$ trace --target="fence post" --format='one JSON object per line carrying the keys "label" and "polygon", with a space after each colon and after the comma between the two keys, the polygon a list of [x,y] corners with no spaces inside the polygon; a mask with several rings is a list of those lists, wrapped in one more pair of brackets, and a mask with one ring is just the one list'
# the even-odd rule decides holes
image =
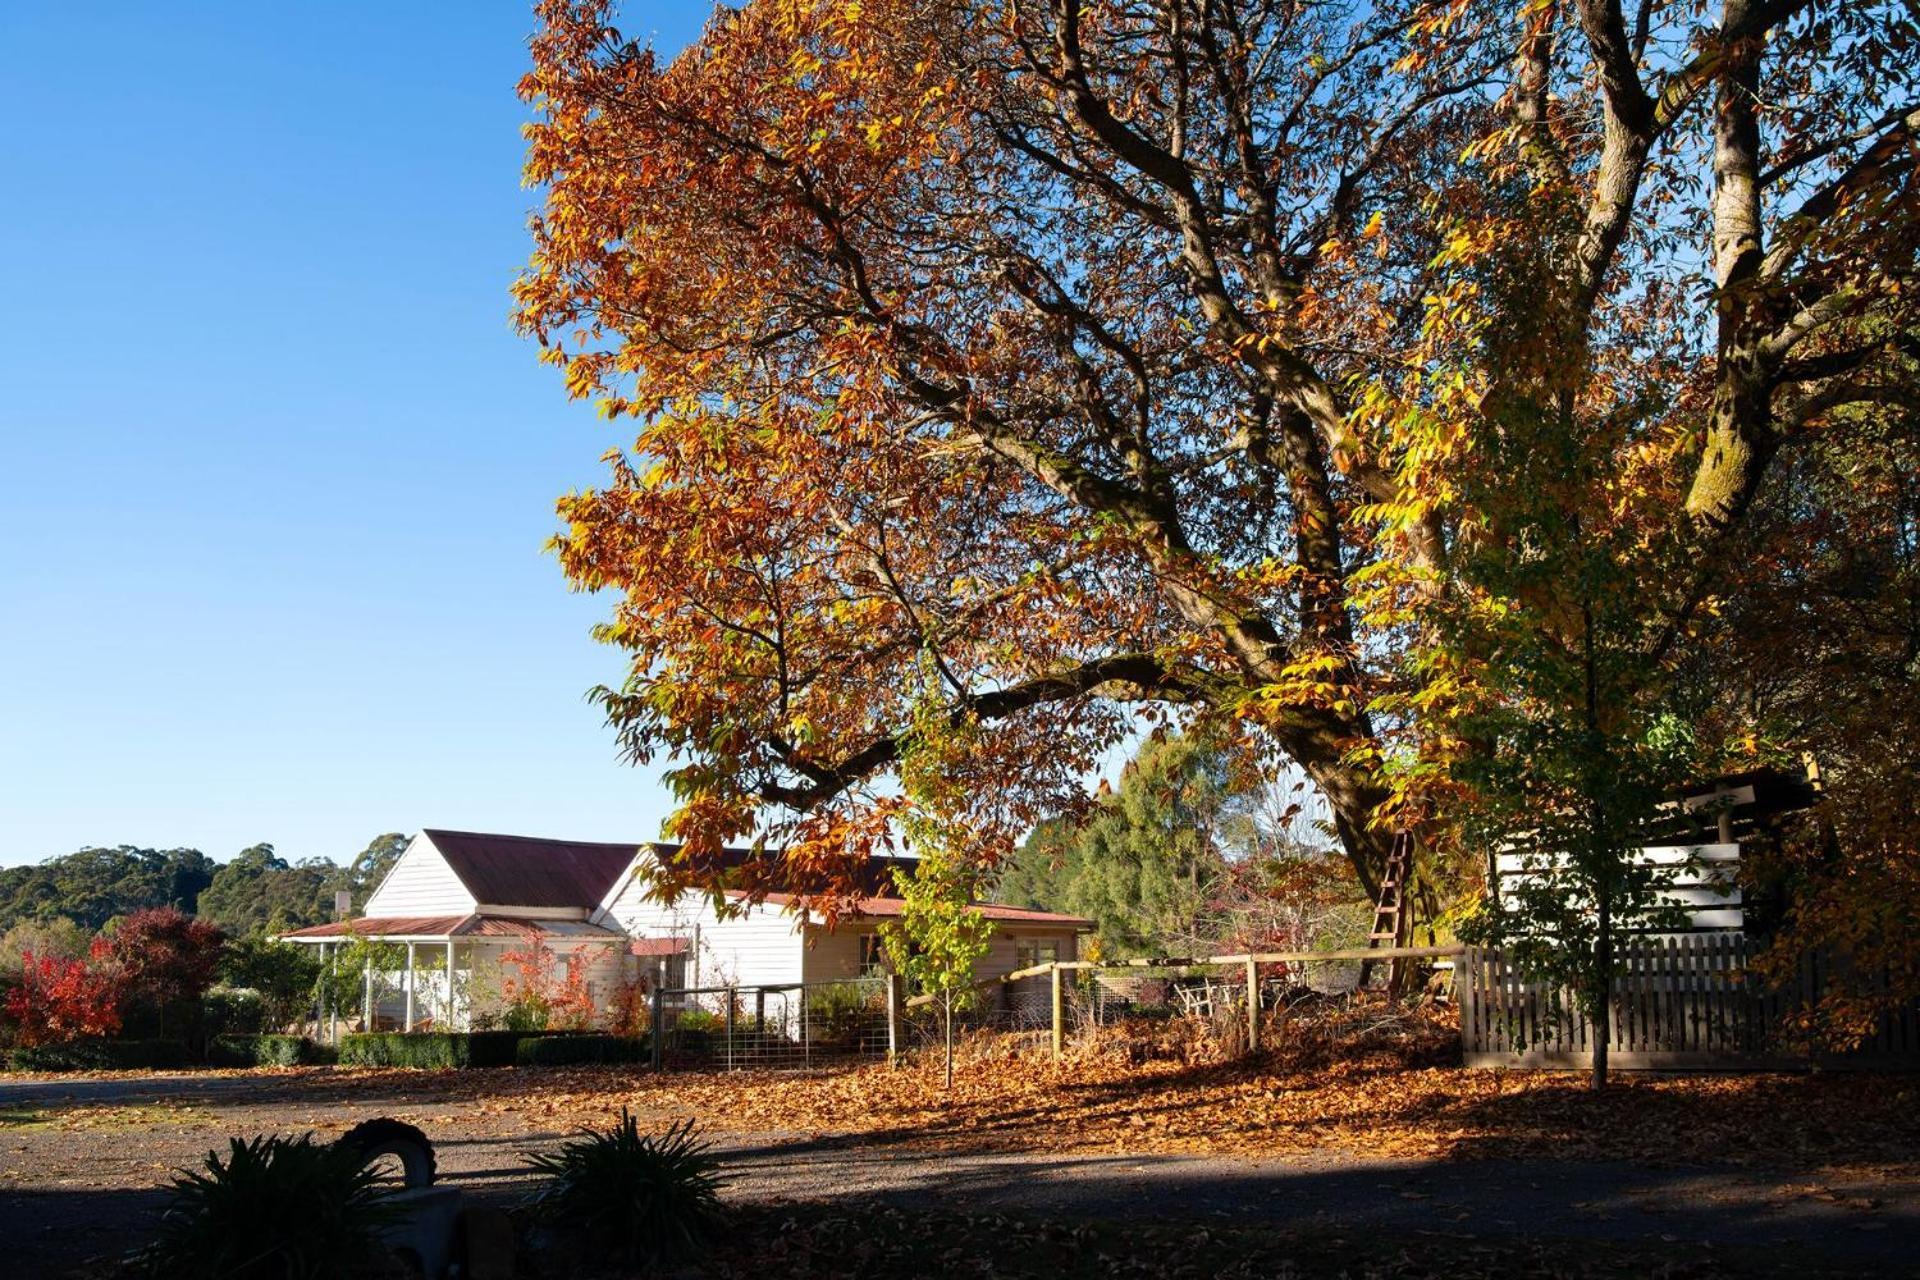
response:
{"label": "fence post", "polygon": [[665,1029],[664,1008],[664,991],[662,987],[656,986],[652,994],[652,1015],[651,1048],[652,1066],[654,1070],[659,1071],[663,1064],[664,1033]]}
{"label": "fence post", "polygon": [[1051,1043],[1053,1060],[1057,1062],[1063,1057],[1064,1037],[1064,1009],[1062,971],[1056,962],[1050,969],[1051,995]]}
{"label": "fence post", "polygon": [[726,1005],[724,1024],[724,1033],[726,1037],[726,1070],[733,1070],[733,1057],[737,992],[736,988],[730,987],[725,991]]}
{"label": "fence post", "polygon": [[897,972],[889,971],[885,975],[886,993],[887,1055],[890,1066],[897,1064],[902,1048],[901,976]]}
{"label": "fence post", "polygon": [[1260,1047],[1260,1006],[1257,962],[1250,956],[1245,963],[1245,970],[1247,993],[1247,1008],[1248,1054],[1256,1053]]}

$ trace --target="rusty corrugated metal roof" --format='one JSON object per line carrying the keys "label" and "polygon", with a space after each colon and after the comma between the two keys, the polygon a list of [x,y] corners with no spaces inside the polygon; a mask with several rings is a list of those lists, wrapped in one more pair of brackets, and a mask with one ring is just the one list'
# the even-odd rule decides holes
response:
{"label": "rusty corrugated metal roof", "polygon": [[482,905],[590,910],[598,906],[641,849],[639,844],[569,841],[495,834],[426,829],[422,831],[442,854],[455,874]]}
{"label": "rusty corrugated metal roof", "polygon": [[574,940],[615,940],[624,936],[614,931],[572,920],[543,921],[473,913],[460,916],[419,917],[367,917],[307,927],[282,934],[281,938],[329,938],[353,935],[365,937],[437,937],[460,938],[481,937]]}
{"label": "rusty corrugated metal roof", "polygon": [[[1070,915],[989,903],[975,903],[971,909],[986,918],[1005,923],[1054,924],[1071,927],[1077,931],[1093,929],[1094,921]],[[903,913],[904,901],[898,897],[872,896],[855,900],[848,911],[848,915],[880,918],[897,918]],[[785,906],[796,901],[796,894],[768,893],[762,900],[770,905]],[[748,897],[744,893],[728,895],[739,900]]]}

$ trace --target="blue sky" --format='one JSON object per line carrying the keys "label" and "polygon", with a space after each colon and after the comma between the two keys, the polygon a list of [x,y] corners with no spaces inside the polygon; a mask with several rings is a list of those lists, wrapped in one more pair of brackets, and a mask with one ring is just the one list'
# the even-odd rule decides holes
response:
{"label": "blue sky", "polygon": [[[621,676],[621,657],[586,638],[604,603],[569,594],[543,547],[557,494],[598,479],[597,457],[624,434],[573,404],[508,325],[507,287],[525,254],[524,219],[536,196],[518,185],[523,107],[513,95],[533,20],[525,3],[116,4],[15,0],[0,7],[0,74],[15,110],[0,138],[0,238],[7,298],[0,312],[0,864],[33,861],[92,843],[198,847],[221,859],[261,839],[290,856],[349,856],[379,831],[437,825],[601,838],[650,838],[667,806],[651,774],[622,766],[584,690]],[[697,32],[706,4],[628,3],[621,26],[673,51]]]}

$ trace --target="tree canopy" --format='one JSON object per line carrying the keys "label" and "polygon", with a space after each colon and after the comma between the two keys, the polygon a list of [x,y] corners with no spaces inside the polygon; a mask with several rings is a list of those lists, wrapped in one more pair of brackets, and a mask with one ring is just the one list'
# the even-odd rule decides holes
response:
{"label": "tree canopy", "polygon": [[100,930],[110,919],[145,909],[170,907],[190,911],[213,878],[218,864],[197,849],[154,850],[122,845],[114,848],[91,847],[35,865],[0,868],[0,929],[23,920],[47,921],[66,918],[90,933]]}
{"label": "tree canopy", "polygon": [[[1524,564],[1540,529],[1600,539],[1634,607],[1613,612],[1608,652],[1656,682],[1733,644],[1725,618],[1792,579],[1750,542],[1913,381],[1915,24],[1901,3],[1799,0],[1300,3],[1296,0],[758,1],[718,13],[701,39],[669,64],[619,35],[602,0],[546,0],[523,93],[536,109],[525,176],[544,192],[518,315],[574,393],[639,426],[602,487],[566,498],[559,557],[575,585],[618,593],[602,638],[633,653],[628,679],[599,697],[633,759],[670,755],[688,876],[726,839],[776,833],[791,860],[851,878],[851,859],[885,838],[921,655],[932,654],[948,714],[980,723],[976,763],[1007,833],[1080,800],[1078,777],[1143,718],[1180,719],[1297,763],[1323,792],[1357,876],[1371,889],[1394,823],[1443,809],[1468,784],[1456,765],[1486,752],[1471,713],[1526,692],[1498,685],[1503,612],[1523,607],[1533,644],[1566,649],[1580,634],[1580,590],[1476,575],[1491,553]],[[1696,727],[1702,762],[1783,749],[1731,701]]]}
{"label": "tree canopy", "polygon": [[252,845],[223,864],[193,849],[88,848],[34,865],[0,869],[0,935],[20,924],[50,927],[67,920],[85,934],[97,933],[112,920],[146,910],[169,908],[207,919],[233,936],[319,924],[333,918],[333,892],[351,889],[357,911],[406,846],[407,836],[384,832],[343,866],[323,857],[290,862],[278,856],[271,844]]}
{"label": "tree canopy", "polygon": [[1103,790],[1087,815],[1049,819],[1034,830],[1013,859],[1002,868],[995,897],[1011,904],[1067,912],[1092,919],[1100,954],[1121,958],[1203,954],[1239,949],[1305,949],[1330,936],[1344,939],[1361,926],[1351,882],[1339,878],[1327,839],[1312,830],[1314,812],[1300,802],[1300,791],[1251,776],[1235,766],[1233,753],[1189,736],[1146,739],[1111,790]]}

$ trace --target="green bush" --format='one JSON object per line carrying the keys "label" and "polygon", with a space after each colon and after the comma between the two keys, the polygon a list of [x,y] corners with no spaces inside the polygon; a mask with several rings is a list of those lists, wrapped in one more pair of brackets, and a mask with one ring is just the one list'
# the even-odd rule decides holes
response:
{"label": "green bush", "polygon": [[684,1031],[705,1032],[709,1033],[722,1030],[725,1024],[724,1018],[720,1014],[700,1008],[691,1008],[681,1012],[677,1021],[678,1028]]}
{"label": "green bush", "polygon": [[351,1274],[379,1252],[379,1231],[398,1217],[378,1182],[379,1170],[361,1165],[361,1152],[351,1147],[316,1144],[308,1133],[296,1139],[276,1136],[231,1140],[227,1159],[208,1151],[202,1172],[182,1170],[171,1185],[173,1195],[153,1244],[135,1258],[136,1264],[154,1277],[217,1276],[232,1280],[317,1280]]}
{"label": "green bush", "polygon": [[816,988],[807,995],[806,1008],[812,1034],[818,1042],[852,1046],[885,1015],[885,992],[870,985],[851,982],[836,982]]}
{"label": "green bush", "polygon": [[529,1164],[552,1180],[533,1195],[530,1206],[535,1214],[559,1226],[581,1231],[596,1247],[614,1249],[629,1267],[645,1259],[664,1260],[687,1255],[714,1236],[723,1216],[717,1190],[725,1179],[707,1143],[697,1140],[692,1121],[677,1122],[662,1135],[639,1135],[634,1118],[623,1108],[619,1124],[607,1130],[586,1130],[554,1151],[528,1154]]}
{"label": "green bush", "polygon": [[532,1037],[532,1033],[513,1030],[472,1031],[465,1036],[468,1042],[468,1065],[472,1067],[502,1067],[514,1065],[517,1060],[516,1052],[519,1045]]}
{"label": "green bush", "polygon": [[219,1037],[254,1034],[262,1031],[265,1025],[265,1006],[259,992],[240,988],[216,987],[201,996],[199,1025],[202,1033],[210,1037]]}
{"label": "green bush", "polygon": [[9,1055],[9,1065],[16,1070],[55,1071],[177,1069],[192,1065],[192,1057],[184,1041],[168,1039],[151,1040],[79,1040],[61,1044],[14,1048]]}
{"label": "green bush", "polygon": [[650,1050],[646,1040],[603,1034],[574,1034],[523,1038],[517,1046],[515,1060],[520,1066],[546,1066],[591,1063],[634,1063],[649,1060]]}
{"label": "green bush", "polygon": [[208,1063],[217,1066],[288,1066],[332,1062],[335,1056],[331,1048],[302,1036],[281,1034],[261,1034],[257,1035],[224,1035],[216,1037],[208,1046]]}
{"label": "green bush", "polygon": [[362,1066],[433,1068],[459,1068],[471,1066],[471,1035],[459,1033],[351,1033],[341,1037],[338,1060],[341,1065]]}

